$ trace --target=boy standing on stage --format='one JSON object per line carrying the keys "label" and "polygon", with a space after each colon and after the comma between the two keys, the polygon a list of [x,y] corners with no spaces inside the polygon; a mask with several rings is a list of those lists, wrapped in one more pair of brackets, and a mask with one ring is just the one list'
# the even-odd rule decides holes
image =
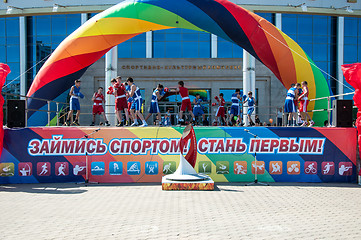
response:
{"label": "boy standing on stage", "polygon": [[285,101],[284,112],[287,113],[288,113],[288,126],[294,126],[296,125],[297,113],[295,103],[294,101],[296,96],[296,89],[295,84],[291,84],[291,88],[288,90]]}
{"label": "boy standing on stage", "polygon": [[304,121],[301,126],[307,126],[307,121],[310,120],[310,124],[309,127],[311,127],[315,124],[313,120],[311,118],[307,111],[307,107],[309,102],[308,98],[309,92],[307,85],[308,85],[307,81],[303,81],[302,84],[302,94],[298,97],[299,103],[300,101],[299,111],[301,115],[301,116]]}
{"label": "boy standing on stage", "polygon": [[93,108],[93,115],[92,124],[89,126],[94,126],[95,124],[95,118],[97,114],[102,115],[104,119],[105,123],[106,126],[110,126],[109,122],[108,122],[106,117],[104,111],[103,105],[105,105],[105,99],[103,93],[103,88],[101,87],[99,87],[97,92],[95,92],[92,98],[93,103],[94,101]]}
{"label": "boy standing on stage", "polygon": [[229,125],[232,126],[233,126],[235,122],[234,117],[234,116],[238,116],[238,118],[241,122],[240,109],[240,108],[239,104],[241,100],[242,102],[242,97],[240,95],[240,89],[236,89],[235,91],[236,92],[232,94],[231,100],[232,102],[230,114],[230,120]]}
{"label": "boy standing on stage", "polygon": [[250,125],[251,126],[255,125],[253,121],[252,120],[251,116],[254,110],[256,105],[254,97],[253,98],[252,93],[250,90],[248,93],[248,98],[246,98],[246,100],[242,103],[245,104],[243,103],[248,103],[248,108],[247,115]]}
{"label": "boy standing on stage", "polygon": [[192,111],[191,101],[190,101],[188,89],[184,87],[184,83],[183,81],[179,81],[178,84],[178,88],[175,92],[180,94],[180,95],[182,98],[181,108],[179,114],[179,123],[184,123],[183,114],[184,111],[188,110],[192,117],[194,123],[195,119],[195,117]]}
{"label": "boy standing on stage", "polygon": [[148,115],[147,116],[145,119],[146,122],[152,114],[157,114],[157,123],[160,125],[162,125],[161,118],[160,110],[159,109],[158,100],[160,100],[164,94],[163,89],[164,89],[163,85],[159,84],[158,84],[156,89],[153,92],[151,100],[151,103]]}
{"label": "boy standing on stage", "polygon": [[121,111],[124,111],[126,119],[126,121],[130,122],[129,121],[129,115],[127,111],[127,103],[125,86],[122,82],[121,84],[121,78],[119,75],[116,79],[112,79],[111,82],[113,85],[114,92],[115,98],[115,104],[116,116],[118,120],[119,123],[115,126],[121,127],[119,126],[123,126],[123,119]]}
{"label": "boy standing on stage", "polygon": [[130,77],[128,77],[127,80],[127,82],[130,87],[129,98],[130,96],[133,100],[133,102],[131,106],[131,114],[134,122],[133,123],[131,126],[137,126],[138,124],[137,120],[137,116],[140,118],[143,124],[142,123],[141,127],[149,126],[148,125],[144,119],[144,118],[141,112],[140,112],[143,102],[143,100],[141,96],[140,89],[134,84],[134,80]]}
{"label": "boy standing on stage", "polygon": [[216,101],[218,102],[214,104],[214,105],[218,104],[219,106],[216,112],[215,119],[216,124],[218,121],[218,117],[221,117],[223,119],[223,123],[226,124],[227,122],[225,116],[225,111],[224,107],[226,102],[225,101],[223,97],[224,96],[222,92],[221,94],[220,92],[219,97],[215,96]]}
{"label": "boy standing on stage", "polygon": [[206,123],[205,114],[203,110],[201,105],[202,99],[201,100],[200,95],[198,92],[195,96],[195,99],[193,100],[194,106],[193,113],[195,117],[202,116],[203,123],[203,127],[204,126],[208,125]]}
{"label": "boy standing on stage", "polygon": [[66,122],[64,125],[69,126],[70,124],[70,120],[72,119],[73,115],[73,111],[76,111],[76,115],[75,119],[72,124],[73,125],[77,125],[79,126],[80,105],[79,101],[79,97],[84,99],[84,95],[80,92],[80,88],[81,82],[80,80],[75,80],[75,84],[71,87],[71,89],[69,93],[70,97],[70,110],[68,114]]}

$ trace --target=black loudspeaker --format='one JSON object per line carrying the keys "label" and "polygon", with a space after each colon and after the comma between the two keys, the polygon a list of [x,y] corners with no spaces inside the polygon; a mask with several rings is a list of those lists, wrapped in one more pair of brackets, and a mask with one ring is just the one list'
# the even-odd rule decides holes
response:
{"label": "black loudspeaker", "polygon": [[11,128],[16,127],[25,127],[25,100],[7,100],[7,127]]}
{"label": "black loudspeaker", "polygon": [[353,101],[351,100],[334,100],[333,103],[333,110],[334,108],[333,117],[333,126],[338,127],[352,127],[352,119]]}

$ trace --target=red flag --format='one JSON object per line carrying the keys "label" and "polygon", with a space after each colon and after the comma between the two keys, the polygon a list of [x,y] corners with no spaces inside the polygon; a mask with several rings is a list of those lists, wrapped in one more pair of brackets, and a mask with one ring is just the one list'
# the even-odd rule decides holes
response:
{"label": "red flag", "polygon": [[341,66],[341,68],[345,77],[345,79],[351,86],[355,88],[355,93],[353,98],[355,106],[358,108],[356,123],[357,131],[358,131],[358,135],[359,153],[361,157],[361,63],[355,63],[353,64],[346,64]]}
{"label": "red flag", "polygon": [[189,140],[190,142],[189,150],[185,158],[191,165],[194,169],[195,165],[197,156],[197,146],[195,133],[193,128],[192,125],[188,125],[184,130],[182,136],[182,137],[180,140],[180,150],[181,154],[183,154],[184,148],[188,142]]}
{"label": "red flag", "polygon": [[[0,96],[0,110],[1,108],[0,115],[0,157],[3,149],[4,130],[3,127],[3,111],[4,99],[1,93]],[[9,66],[5,64],[1,63],[0,64],[0,80],[1,90],[4,85],[5,81],[5,80],[8,74],[11,72]]]}

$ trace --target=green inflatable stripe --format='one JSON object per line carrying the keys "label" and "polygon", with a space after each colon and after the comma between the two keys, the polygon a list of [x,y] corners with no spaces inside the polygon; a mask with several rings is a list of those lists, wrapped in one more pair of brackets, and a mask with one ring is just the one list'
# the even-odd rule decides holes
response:
{"label": "green inflatable stripe", "polygon": [[[204,32],[205,31],[197,27],[181,17],[169,11],[159,7],[152,5],[144,3],[136,2],[138,3],[130,3],[126,5],[122,6],[122,8],[117,8],[113,7],[97,15],[97,19],[106,18],[113,18],[120,17],[134,19],[138,19],[154,23],[165,26],[195,30]],[[154,16],[158,16],[155,18]],[[141,17],[138,16],[141,15]]]}
{"label": "green inflatable stripe", "polygon": [[[316,89],[316,98],[325,97],[326,97],[330,96],[330,92],[329,87],[325,78],[322,73],[316,66],[311,58],[307,55],[309,61],[313,72],[314,74]],[[327,111],[323,111],[321,112],[314,112],[313,119],[314,120],[316,124],[314,125],[318,126],[322,126],[324,125],[324,121],[328,119],[328,115]],[[327,109],[328,107],[328,103],[327,99],[323,99],[325,100],[319,100],[315,101],[315,110],[322,109]]]}

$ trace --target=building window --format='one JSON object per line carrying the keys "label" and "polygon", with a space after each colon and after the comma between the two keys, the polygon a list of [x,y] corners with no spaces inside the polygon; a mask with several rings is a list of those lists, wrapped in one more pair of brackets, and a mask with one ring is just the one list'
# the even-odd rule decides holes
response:
{"label": "building window", "polygon": [[243,48],[240,47],[236,44],[223,39],[224,38],[218,37],[217,40],[217,57],[220,58],[242,58],[243,56]]}
{"label": "building window", "polygon": [[[359,18],[345,17],[344,20],[344,64],[349,64],[359,62],[361,61],[361,22]],[[344,84],[352,89],[350,89],[346,87],[344,87],[344,93],[353,92],[353,87],[350,85],[344,80]],[[343,99],[352,99],[353,95],[347,95],[343,97],[345,98]]]}
{"label": "building window", "polygon": [[28,73],[27,77],[28,81],[28,87],[30,86],[32,81],[35,77],[37,73],[50,55],[66,37],[76,30],[81,24],[81,14],[64,14],[66,15],[38,16],[27,17],[27,54],[28,61],[27,64],[29,69],[32,66],[36,65],[36,67],[32,68]]}
{"label": "building window", "polygon": [[[337,17],[325,16],[309,15],[287,14],[282,14],[282,31],[286,33],[290,37],[297,42],[318,67],[332,76],[336,78],[336,43],[337,21]],[[336,82],[329,76],[323,73],[333,92],[336,90]]]}
{"label": "building window", "polygon": [[118,45],[118,58],[145,58],[146,56],[146,33],[142,33],[142,34],[136,36]]}
{"label": "building window", "polygon": [[153,52],[154,58],[210,58],[211,50],[210,43],[211,35],[208,33],[185,29],[177,29],[158,30],[153,32]]}
{"label": "building window", "polygon": [[[0,18],[0,62],[5,63],[10,66],[11,72],[7,77],[4,86],[9,85],[1,90],[13,94],[20,94],[20,78],[19,80],[20,72],[20,47],[19,43],[20,39],[19,34],[19,17],[10,17],[8,18]],[[12,97],[4,96],[7,98],[14,98]]]}

